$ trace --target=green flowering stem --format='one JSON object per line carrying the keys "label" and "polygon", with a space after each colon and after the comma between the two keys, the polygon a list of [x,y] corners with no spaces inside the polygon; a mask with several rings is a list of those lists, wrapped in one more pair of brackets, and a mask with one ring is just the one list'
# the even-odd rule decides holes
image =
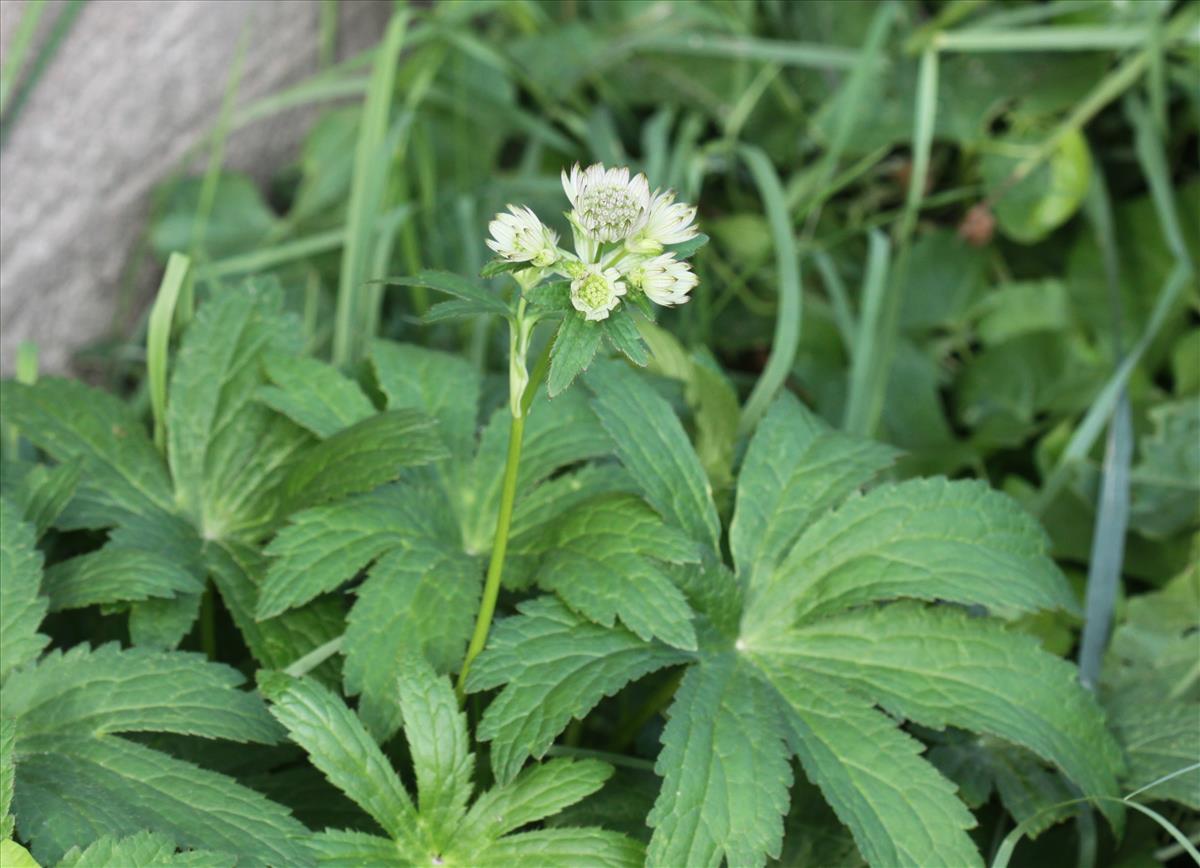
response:
{"label": "green flowering stem", "polygon": [[531,377],[525,370],[529,338],[536,320],[525,316],[526,306],[523,299],[519,306],[516,319],[512,324],[512,355],[510,359],[510,402],[512,413],[506,462],[495,534],[484,588],[474,631],[461,666],[455,688],[460,705],[464,701],[466,680],[472,662],[485,647],[499,592],[516,494],[525,420],[535,394],[548,370],[550,341],[535,366]]}

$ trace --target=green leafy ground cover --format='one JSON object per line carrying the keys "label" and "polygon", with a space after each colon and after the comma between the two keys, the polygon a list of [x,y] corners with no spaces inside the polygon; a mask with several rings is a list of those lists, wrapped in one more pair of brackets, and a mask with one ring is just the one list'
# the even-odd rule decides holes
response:
{"label": "green leafy ground cover", "polygon": [[[89,355],[104,384],[38,377],[34,365],[3,385],[0,550],[0,860],[5,865],[763,865],[1188,864],[1200,829],[1200,255],[1200,8],[1191,2],[809,3],[449,3],[397,12],[378,47],[263,102],[243,104],[232,82],[206,174],[173,178],[157,194],[144,266],[167,265],[160,291],[140,333]],[[702,236],[679,247],[701,279],[688,304],[650,317],[627,303],[598,325],[575,313],[560,282],[519,291],[508,263],[487,261],[486,222],[509,202],[527,203],[569,238],[558,172],[576,161],[628,165],[698,206]],[[308,103],[324,107],[295,160],[265,190],[219,165],[226,135],[258,117]]]}

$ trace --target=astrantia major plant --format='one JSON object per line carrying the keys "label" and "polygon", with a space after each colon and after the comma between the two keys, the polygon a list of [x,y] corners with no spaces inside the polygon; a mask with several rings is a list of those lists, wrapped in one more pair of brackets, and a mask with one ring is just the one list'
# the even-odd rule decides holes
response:
{"label": "astrantia major plant", "polygon": [[[1036,522],[984,484],[937,479],[875,484],[894,451],[832,430],[789,395],[779,395],[746,444],[736,443],[736,395],[715,366],[686,356],[649,322],[658,307],[686,303],[697,281],[686,259],[701,243],[693,209],[626,170],[595,166],[563,173],[572,250],[529,208],[511,206],[490,224],[495,289],[458,275],[428,272],[390,282],[431,287],[455,297],[430,309],[426,321],[497,315],[510,326],[509,401],[485,402],[481,372],[461,358],[422,347],[372,340],[361,367],[343,371],[304,354],[278,288],[255,283],[214,291],[186,326],[155,410],[161,439],[122,401],[65,380],[4,384],[3,420],[57,463],[39,463],[28,449],[5,457],[1,538],[3,625],[0,749],[4,826],[45,862],[154,855],[237,864],[762,865],[807,831],[789,818],[789,799],[820,793],[872,865],[972,865],[982,861],[947,755],[1013,756],[1070,795],[1075,788],[1109,816],[1122,758],[1097,706],[1071,667],[1011,624],[1027,612],[1077,607]],[[97,607],[125,620],[130,644],[44,648],[43,616]],[[269,800],[228,775],[192,764],[194,736],[258,744],[210,754],[216,767],[294,775],[323,802],[319,810],[279,784]],[[697,423],[697,450],[662,392],[625,362],[649,363],[684,378],[710,412]],[[609,768],[635,740],[647,755],[661,738],[646,814],[628,818],[645,788]],[[274,721],[231,669],[174,649],[195,627],[207,652],[256,671]],[[622,716],[606,755],[541,759],[567,752],[591,720]],[[237,648],[218,648],[211,611],[221,601]],[[474,767],[468,717],[492,772]],[[494,626],[503,587],[515,603]],[[709,479],[734,496],[721,510]],[[307,811],[312,833],[283,804]],[[300,748],[265,748],[285,734]],[[619,822],[597,799],[621,803]],[[596,359],[606,341],[618,358]]]}

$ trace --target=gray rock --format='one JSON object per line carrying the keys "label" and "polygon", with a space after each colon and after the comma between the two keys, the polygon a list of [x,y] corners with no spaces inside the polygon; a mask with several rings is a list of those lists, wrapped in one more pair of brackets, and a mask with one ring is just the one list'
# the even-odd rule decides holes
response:
{"label": "gray rock", "polygon": [[[18,343],[27,339],[39,344],[42,371],[64,373],[77,349],[129,324],[114,322],[123,272],[143,230],[154,185],[179,169],[189,150],[202,142],[217,117],[243,28],[250,29],[238,105],[303,80],[317,70],[319,4],[313,0],[94,0],[86,5],[29,99],[0,155],[0,372],[11,374]],[[262,179],[292,158],[317,110],[303,107],[236,130],[227,144],[226,165]],[[347,57],[377,42],[393,5],[385,0],[344,0],[339,4],[338,57]],[[25,7],[23,0],[5,0],[0,3],[0,52],[9,45]],[[51,0],[38,27],[42,40],[66,0]],[[190,169],[202,171],[205,149]]]}

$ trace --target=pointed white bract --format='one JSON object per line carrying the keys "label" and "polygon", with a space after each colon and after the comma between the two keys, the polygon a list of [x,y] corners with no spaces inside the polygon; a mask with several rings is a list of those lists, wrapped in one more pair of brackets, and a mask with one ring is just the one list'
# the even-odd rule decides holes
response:
{"label": "pointed white bract", "polygon": [[651,201],[645,223],[626,239],[625,246],[630,252],[652,255],[661,253],[665,246],[679,244],[694,238],[698,231],[693,222],[697,211],[694,206],[675,202],[675,193],[671,190],[656,191]]}
{"label": "pointed white bract", "polygon": [[662,306],[671,307],[688,302],[690,291],[698,284],[698,279],[687,263],[676,259],[673,253],[665,253],[637,265],[628,275],[631,283],[641,289],[651,301]]}
{"label": "pointed white bract", "polygon": [[487,240],[487,246],[504,259],[511,262],[528,262],[537,267],[544,268],[554,264],[559,257],[557,233],[544,225],[530,208],[508,205],[509,213],[500,213],[488,224],[492,238]]}
{"label": "pointed white bract", "polygon": [[561,173],[562,186],[572,207],[566,216],[572,230],[573,253],[558,247],[559,237],[527,207],[508,205],[508,213],[500,213],[490,222],[487,245],[503,261],[530,265],[514,274],[524,292],[553,273],[569,280],[571,305],[591,321],[605,320],[624,298],[634,297],[668,307],[686,303],[699,280],[688,264],[666,248],[690,241],[699,234],[695,222],[697,208],[677,200],[673,190],[651,192],[645,174],[632,174],[627,167],[608,168],[598,163],[583,169],[578,163]]}
{"label": "pointed white bract", "polygon": [[573,216],[583,230],[601,242],[613,242],[623,240],[642,227],[648,215],[651,202],[650,190],[646,177],[641,174],[631,177],[626,167],[607,169],[597,162],[583,171],[577,163],[569,174],[564,170],[562,174],[562,184],[573,208]]}
{"label": "pointed white bract", "polygon": [[587,320],[596,321],[606,319],[610,313],[620,302],[620,298],[626,294],[627,290],[619,272],[614,268],[604,269],[600,265],[591,264],[586,266],[583,275],[572,281],[570,296],[573,307],[584,314]]}

